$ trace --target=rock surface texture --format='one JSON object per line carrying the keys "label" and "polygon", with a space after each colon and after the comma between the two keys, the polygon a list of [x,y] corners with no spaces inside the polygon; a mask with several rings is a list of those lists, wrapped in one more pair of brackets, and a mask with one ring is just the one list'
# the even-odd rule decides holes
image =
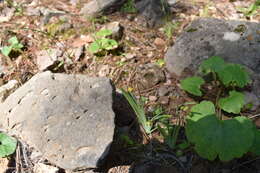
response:
{"label": "rock surface texture", "polygon": [[165,57],[167,69],[172,73],[180,76],[186,67],[193,72],[197,69],[199,65],[203,60],[215,55],[220,56],[229,62],[245,65],[251,73],[251,76],[253,80],[253,93],[260,99],[260,24],[240,21],[228,21],[210,18],[202,18],[191,23],[180,36],[176,41],[174,46],[168,49]]}
{"label": "rock surface texture", "polygon": [[89,78],[83,75],[77,75],[55,74],[47,71],[36,75],[7,98],[4,103],[0,105],[2,126],[9,132],[18,136],[30,145],[34,147],[42,153],[43,157],[59,167],[70,170],[81,168],[85,168],[96,167],[99,161],[106,156],[113,138],[114,130],[114,113],[112,109],[113,100],[112,102],[113,88],[108,78]]}

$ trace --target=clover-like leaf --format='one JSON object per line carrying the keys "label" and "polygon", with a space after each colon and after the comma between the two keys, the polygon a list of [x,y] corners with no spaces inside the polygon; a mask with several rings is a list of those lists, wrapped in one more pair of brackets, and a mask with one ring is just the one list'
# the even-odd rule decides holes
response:
{"label": "clover-like leaf", "polygon": [[8,41],[8,43],[12,45],[19,44],[19,42],[16,36],[11,37]]}
{"label": "clover-like leaf", "polygon": [[181,80],[181,88],[189,93],[194,95],[197,96],[201,96],[202,94],[202,92],[200,90],[200,86],[205,83],[204,79],[200,78],[202,77],[195,76],[193,77],[189,77],[183,80]]}
{"label": "clover-like leaf", "polygon": [[16,139],[13,138],[3,133],[0,133],[0,157],[5,157],[9,155],[14,153],[16,148],[17,143]]}
{"label": "clover-like leaf", "polygon": [[240,113],[241,110],[245,104],[245,98],[244,94],[233,90],[229,92],[229,96],[225,98],[221,98],[218,103],[219,107],[223,110],[229,113],[233,113],[236,114]]}
{"label": "clover-like leaf", "polygon": [[226,64],[223,69],[218,71],[217,72],[219,78],[224,85],[228,87],[229,86],[236,86],[242,88],[246,86],[250,81],[250,78],[248,73],[245,69],[245,68],[238,64]]}
{"label": "clover-like leaf", "polygon": [[203,72],[205,74],[212,73],[210,72],[215,72],[215,73],[220,70],[225,66],[225,62],[221,57],[217,56],[215,56],[208,58],[209,59],[203,61],[200,66],[199,68],[201,72]]}
{"label": "clover-like leaf", "polygon": [[195,144],[195,149],[201,157],[206,158],[210,160],[214,160],[218,156],[220,160],[224,161],[228,161],[234,158],[240,158],[243,154],[247,153],[251,146],[253,142],[254,138],[253,126],[252,122],[248,119],[244,117],[235,117],[234,119],[224,120],[219,120],[214,114],[202,116],[198,114],[194,116],[187,119],[186,131],[186,135],[188,139],[191,143]]}
{"label": "clover-like leaf", "polygon": [[5,46],[1,48],[1,53],[6,56],[10,56],[9,55],[12,50],[12,47],[10,46]]}
{"label": "clover-like leaf", "polygon": [[111,50],[117,48],[118,44],[117,41],[116,41],[112,39],[102,38],[101,41],[101,47],[106,50]]}
{"label": "clover-like leaf", "polygon": [[250,152],[251,152],[259,156],[260,156],[260,130],[256,128],[254,128],[255,137],[254,140],[253,144],[250,150]]}
{"label": "clover-like leaf", "polygon": [[95,37],[103,38],[112,34],[112,31],[108,29],[102,29],[95,34],[97,36]]}
{"label": "clover-like leaf", "polygon": [[96,42],[91,43],[88,49],[91,53],[96,53],[100,51],[100,44],[99,46],[98,42],[94,41]]}

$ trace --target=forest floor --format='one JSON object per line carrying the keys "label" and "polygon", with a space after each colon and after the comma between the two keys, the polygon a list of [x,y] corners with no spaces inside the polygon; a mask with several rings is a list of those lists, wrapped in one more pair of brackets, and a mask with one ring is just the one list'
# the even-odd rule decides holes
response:
{"label": "forest floor", "polygon": [[[21,86],[35,74],[40,72],[39,67],[41,65],[37,60],[37,55],[41,50],[48,49],[59,49],[63,55],[63,59],[49,67],[48,70],[70,74],[85,74],[89,76],[109,77],[112,81],[116,88],[123,88],[134,93],[139,98],[145,102],[145,107],[148,113],[152,114],[155,110],[161,107],[164,113],[173,115],[172,120],[173,124],[186,114],[185,110],[180,109],[184,103],[194,101],[179,89],[179,78],[168,73],[165,67],[164,57],[168,47],[172,46],[178,36],[189,23],[197,18],[206,17],[211,17],[230,20],[240,20],[258,22],[260,21],[260,13],[251,16],[247,16],[239,11],[239,7],[247,7],[255,1],[251,0],[243,1],[219,0],[191,0],[179,1],[173,9],[172,16],[172,21],[158,28],[148,28],[143,18],[134,13],[128,13],[123,10],[105,16],[101,16],[94,18],[87,18],[79,15],[79,8],[71,6],[67,1],[54,1],[44,0],[36,7],[44,7],[50,9],[56,13],[60,12],[65,14],[53,16],[49,18],[45,16],[28,16],[26,12],[36,9],[32,1],[21,0],[16,3],[6,3],[0,2],[0,10],[8,6],[15,9],[11,18],[1,23],[0,28],[0,40],[1,46],[8,45],[7,40],[15,35],[24,46],[19,54],[11,55],[7,57],[0,54],[0,70],[1,76],[0,81],[1,85],[13,79],[17,80]],[[215,172],[260,173],[260,160],[250,156],[246,156],[228,163],[209,162],[198,157],[199,156],[193,156],[191,172],[200,173]],[[97,57],[86,50],[81,52],[76,48],[84,45],[88,45],[93,41],[92,34],[98,31],[109,22],[116,22],[124,27],[122,39],[118,40],[119,48]],[[111,173],[116,172],[125,173],[129,166],[122,166],[110,170]],[[150,80],[146,79],[145,75],[150,75],[146,70],[149,65],[153,64]],[[162,142],[162,138],[157,132],[152,136],[160,142]],[[79,57],[71,56],[73,51],[79,51]],[[252,115],[259,113],[259,110],[254,112],[246,112]],[[260,118],[255,122],[260,127]],[[148,142],[144,140],[140,142],[144,144]],[[189,155],[191,151],[183,151]],[[159,75],[163,73],[165,77]],[[169,96],[169,92],[174,93]]]}

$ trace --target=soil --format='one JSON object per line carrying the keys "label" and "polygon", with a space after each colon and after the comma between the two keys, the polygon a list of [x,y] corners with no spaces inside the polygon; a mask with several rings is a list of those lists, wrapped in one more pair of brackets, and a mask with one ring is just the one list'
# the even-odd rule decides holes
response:
{"label": "soil", "polygon": [[[19,0],[16,6],[16,12],[12,19],[0,24],[0,41],[1,45],[7,45],[7,40],[12,36],[16,35],[24,46],[21,53],[10,55],[10,58],[0,55],[2,68],[1,83],[4,84],[13,79],[17,80],[22,85],[27,81],[35,74],[39,72],[36,55],[37,51],[50,48],[59,48],[67,57],[62,63],[56,64],[48,69],[54,72],[73,74],[84,74],[90,76],[105,76],[111,79],[116,88],[124,88],[125,90],[132,91],[137,98],[146,98],[145,106],[148,116],[159,106],[163,107],[165,113],[172,115],[171,124],[183,124],[187,109],[183,109],[185,103],[189,102],[200,101],[196,98],[193,98],[179,89],[179,79],[190,74],[190,72],[185,73],[180,77],[168,73],[163,63],[158,63],[163,59],[168,47],[173,45],[176,38],[189,23],[199,17],[212,17],[226,19],[246,20],[260,22],[260,14],[251,17],[247,17],[237,11],[237,7],[241,6],[245,7],[253,3],[253,0],[242,1],[216,0],[187,0],[179,1],[172,9],[172,22],[176,25],[168,36],[164,31],[167,25],[156,28],[148,28],[144,18],[134,13],[116,12],[105,16],[101,16],[93,18],[87,18],[79,15],[79,8],[71,6],[68,1],[56,1],[42,0],[39,7],[45,7],[54,10],[58,10],[66,12],[63,20],[72,25],[64,30],[54,29],[60,26],[59,23],[62,17],[58,16],[51,17],[49,21],[44,25],[43,22],[43,16],[32,16],[28,17],[21,9],[31,8],[26,6],[30,1],[23,1]],[[151,137],[147,137],[142,131],[137,123],[133,112],[130,107],[124,108],[116,105],[116,110],[128,112],[124,117],[118,117],[116,123],[118,132],[109,159],[101,167],[101,172],[118,173],[124,173],[129,172],[129,166],[132,170],[138,168],[138,165],[149,166],[150,163],[162,163],[159,158],[166,156],[163,152],[173,152],[163,144],[163,140],[158,132],[154,132]],[[235,173],[260,173],[260,158],[256,158],[250,155],[247,155],[240,159],[236,159],[231,162],[226,163],[222,163],[218,161],[211,162],[201,158],[195,154],[196,153],[189,149],[183,151],[182,158],[185,162],[178,163],[179,158],[171,158],[158,166],[167,165],[172,168],[166,169],[174,171],[198,173],[226,173],[230,172]],[[103,56],[98,57],[90,53],[86,50],[79,58],[69,56],[72,47],[76,45],[90,44],[85,40],[82,41],[82,35],[89,36],[101,28],[108,23],[113,21],[117,21],[124,27],[123,36],[119,41],[119,48],[108,52]],[[259,114],[259,110],[244,112],[244,114],[250,116]],[[149,64],[159,64],[151,68],[156,72],[146,73]],[[182,142],[185,138],[183,130],[181,128],[178,143]],[[259,115],[254,120],[259,127],[260,121]],[[212,92],[207,92],[206,98],[212,98]],[[3,8],[8,4],[4,3],[0,3],[0,8]],[[151,80],[147,80],[146,76],[151,74]],[[127,53],[132,58],[127,59]],[[164,77],[158,76],[161,72]],[[152,170],[160,170],[160,168],[155,168]],[[125,139],[126,135],[130,138]],[[123,133],[124,139],[122,140]]]}

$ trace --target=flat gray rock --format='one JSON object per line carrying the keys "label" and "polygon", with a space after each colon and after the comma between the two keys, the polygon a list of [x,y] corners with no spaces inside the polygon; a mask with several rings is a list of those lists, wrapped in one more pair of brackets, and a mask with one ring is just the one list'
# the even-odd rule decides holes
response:
{"label": "flat gray rock", "polygon": [[114,113],[112,109],[113,100],[112,102],[113,88],[108,78],[91,78],[81,75],[54,74],[50,72],[45,72],[36,75],[7,98],[4,103],[0,105],[1,115],[0,122],[3,123],[2,127],[11,133],[16,135],[41,152],[45,158],[54,164],[62,168],[71,170],[79,168],[87,168],[96,167],[99,160],[106,156],[113,138],[114,130]]}
{"label": "flat gray rock", "polygon": [[88,3],[84,4],[84,5],[80,12],[81,14],[90,15],[90,16],[100,12],[106,8],[110,6],[116,2],[122,0],[90,0]]}
{"label": "flat gray rock", "polygon": [[179,37],[176,41],[173,47],[169,48],[165,56],[167,69],[172,73],[179,75],[187,68],[192,71],[196,71],[199,65],[203,60],[215,55],[222,57],[228,62],[231,62],[241,64],[247,67],[252,74],[253,84],[253,93],[260,99],[260,23],[256,23],[239,21],[228,21],[210,18],[201,18],[191,23]]}

